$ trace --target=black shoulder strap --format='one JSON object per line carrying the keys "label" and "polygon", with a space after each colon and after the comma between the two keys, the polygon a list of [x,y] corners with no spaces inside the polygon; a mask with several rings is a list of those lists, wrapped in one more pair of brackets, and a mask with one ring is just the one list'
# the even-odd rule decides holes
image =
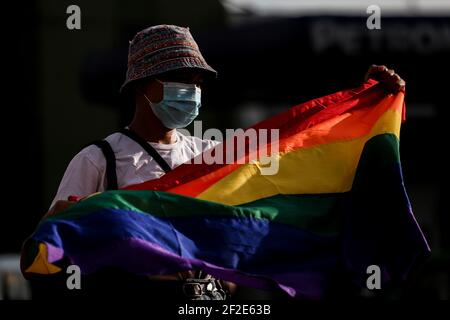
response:
{"label": "black shoulder strap", "polygon": [[170,171],[171,171],[171,167],[169,165],[161,156],[146,140],[142,138],[134,132],[129,129],[125,128],[120,130],[120,132],[136,142],[137,143],[151,156],[166,173]]}
{"label": "black shoulder strap", "polygon": [[101,149],[105,157],[106,161],[106,171],[107,185],[106,190],[117,190],[118,186],[116,168],[116,160],[113,149],[109,143],[105,140],[100,140],[90,143],[95,145]]}

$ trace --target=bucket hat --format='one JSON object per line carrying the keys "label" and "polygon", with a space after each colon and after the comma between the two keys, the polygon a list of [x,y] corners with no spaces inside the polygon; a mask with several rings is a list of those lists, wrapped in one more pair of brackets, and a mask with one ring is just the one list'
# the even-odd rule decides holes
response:
{"label": "bucket hat", "polygon": [[212,67],[208,65],[201,53],[197,44],[191,34],[189,28],[186,28],[173,25],[157,25],[145,29],[137,33],[129,44],[128,65],[125,81],[121,87],[119,92],[124,92],[131,82],[178,69],[185,68],[195,68],[215,77],[218,73]]}

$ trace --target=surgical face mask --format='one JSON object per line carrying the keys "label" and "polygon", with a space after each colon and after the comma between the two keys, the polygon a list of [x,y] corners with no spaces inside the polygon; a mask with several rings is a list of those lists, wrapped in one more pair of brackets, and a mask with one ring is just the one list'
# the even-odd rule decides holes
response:
{"label": "surgical face mask", "polygon": [[163,86],[163,98],[160,102],[156,103],[151,102],[145,94],[144,95],[148,102],[154,113],[163,124],[166,127],[170,129],[179,128],[183,128],[187,126],[198,116],[201,103],[201,89],[193,84],[187,84],[172,82],[162,82]]}

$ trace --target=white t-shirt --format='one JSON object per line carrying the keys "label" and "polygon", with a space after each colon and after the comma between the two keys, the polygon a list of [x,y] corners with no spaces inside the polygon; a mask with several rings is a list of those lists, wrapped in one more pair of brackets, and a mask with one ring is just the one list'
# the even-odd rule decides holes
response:
{"label": "white t-shirt", "polygon": [[[51,205],[52,207],[57,200],[67,200],[70,195],[82,197],[89,195],[96,192],[100,192],[106,190],[106,180],[105,176],[106,166],[106,159],[101,149],[94,144],[83,149],[72,159],[67,168],[60,184],[56,195]],[[159,178],[165,173],[157,163],[138,143],[121,133],[113,133],[105,139],[111,146],[115,154],[116,160],[116,171],[119,188]],[[208,140],[204,140],[191,136],[186,136],[175,130],[176,136],[176,142],[172,144],[164,144],[149,142],[169,165],[172,169],[188,161],[204,151],[213,147],[219,143],[218,141]]]}

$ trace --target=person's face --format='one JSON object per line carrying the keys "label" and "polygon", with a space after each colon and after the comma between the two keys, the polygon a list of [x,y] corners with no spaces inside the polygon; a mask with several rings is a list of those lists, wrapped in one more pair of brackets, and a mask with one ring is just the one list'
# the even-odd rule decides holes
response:
{"label": "person's face", "polygon": [[203,85],[204,79],[203,74],[199,71],[195,69],[180,69],[168,72],[167,72],[157,76],[155,78],[163,82],[176,82],[188,84],[194,84],[200,87]]}
{"label": "person's face", "polygon": [[152,102],[156,103],[160,102],[163,98],[163,87],[162,82],[175,82],[189,84],[194,84],[201,88],[204,82],[204,78],[203,74],[199,71],[194,69],[180,69],[161,74],[143,84],[142,90]]}

